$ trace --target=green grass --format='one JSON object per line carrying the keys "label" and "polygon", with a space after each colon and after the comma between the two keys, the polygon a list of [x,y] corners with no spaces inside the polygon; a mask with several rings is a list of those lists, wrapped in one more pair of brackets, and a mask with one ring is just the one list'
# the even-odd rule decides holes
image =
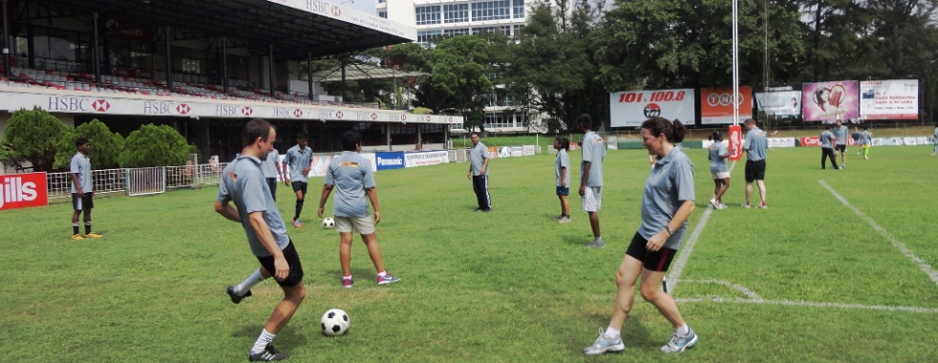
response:
{"label": "green grass", "polygon": [[[605,327],[611,314],[615,271],[639,223],[641,192],[648,165],[641,150],[611,151],[605,162],[606,182],[601,220],[606,249],[592,251],[582,247],[591,240],[588,222],[573,199],[573,223],[562,225],[551,220],[560,210],[554,193],[551,155],[492,160],[490,184],[495,213],[472,213],[474,197],[462,163],[376,173],[383,218],[377,232],[388,269],[404,280],[391,286],[374,286],[374,269],[361,242],[355,242],[351,269],[358,279],[354,289],[341,288],[336,234],[312,223],[290,232],[304,263],[308,298],[274,343],[293,354],[292,362],[926,362],[938,355],[938,287],[915,264],[817,182],[823,180],[930,266],[938,266],[936,199],[937,159],[929,156],[931,147],[875,147],[868,162],[850,153],[847,170],[820,170],[818,148],[777,149],[768,152],[769,210],[741,209],[744,165],[734,168],[731,189],[723,199],[730,208],[712,213],[682,273],[674,297],[701,301],[677,303],[685,319],[700,335],[699,347],[674,357],[657,351],[670,337],[671,327],[655,308],[639,298],[625,327],[625,354],[585,358],[580,350],[594,341],[597,327]],[[240,305],[231,305],[223,287],[239,282],[256,268],[240,226],[213,213],[214,187],[146,197],[98,198],[94,212],[95,229],[106,236],[101,240],[70,241],[70,206],[63,202],[40,208],[0,212],[0,253],[5,259],[0,289],[0,362],[207,362],[242,361],[282,293],[274,283],[264,282]],[[713,191],[704,150],[687,150],[696,167],[697,206],[688,228],[694,230]],[[320,335],[318,317],[333,306],[346,310],[353,321],[348,335],[335,338]],[[771,304],[780,300],[870,306],[898,306],[931,309],[921,312]],[[770,303],[758,304],[713,301],[746,297],[738,291],[700,280],[717,280],[745,287]],[[303,216],[311,220],[322,179],[313,179]],[[289,219],[294,205],[288,188],[278,189],[280,211]]]}

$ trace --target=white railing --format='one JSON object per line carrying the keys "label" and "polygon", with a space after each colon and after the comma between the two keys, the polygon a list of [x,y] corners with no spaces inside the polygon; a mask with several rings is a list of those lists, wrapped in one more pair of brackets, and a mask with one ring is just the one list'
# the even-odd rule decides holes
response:
{"label": "white railing", "polygon": [[142,168],[124,169],[126,174],[126,190],[128,196],[135,196],[157,194],[164,193],[166,189],[166,171],[165,167],[150,167],[146,168]]}
{"label": "white railing", "polygon": [[[124,169],[104,169],[92,171],[92,178],[94,186],[94,193],[98,195],[119,192],[125,192],[126,190]],[[73,184],[71,173],[65,172],[47,173],[47,190],[49,199],[59,199],[70,198],[71,194],[71,187]]]}
{"label": "white railing", "polygon": [[[207,164],[161,167],[112,169],[96,170],[92,171],[92,178],[94,185],[94,194],[99,195],[113,193],[124,193],[129,196],[142,195],[161,193],[168,189],[191,188],[196,188],[206,185],[218,185],[222,171],[228,163],[218,163],[216,164]],[[49,200],[70,198],[71,194],[72,178],[71,173],[65,172],[47,173],[47,191]]]}

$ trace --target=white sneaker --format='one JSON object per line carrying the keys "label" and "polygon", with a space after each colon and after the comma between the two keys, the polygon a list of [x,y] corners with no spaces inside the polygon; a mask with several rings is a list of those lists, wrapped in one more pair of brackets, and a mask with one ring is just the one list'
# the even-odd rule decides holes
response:
{"label": "white sneaker", "polygon": [[614,338],[610,338],[605,335],[601,327],[599,330],[599,337],[595,340],[594,344],[588,347],[583,350],[584,354],[589,355],[596,355],[611,352],[622,352],[625,348],[620,336]]}
{"label": "white sneaker", "polygon": [[699,339],[692,329],[689,328],[688,334],[682,336],[677,334],[677,332],[674,333],[669,343],[661,347],[661,351],[667,353],[677,353],[682,352],[685,350],[693,348],[697,343]]}
{"label": "white sneaker", "polygon": [[750,207],[750,204],[748,203],[744,203],[740,206],[747,209],[751,208]]}
{"label": "white sneaker", "polygon": [[727,206],[721,202],[717,208],[717,209],[724,210],[722,209],[727,209]]}
{"label": "white sneaker", "polygon": [[709,202],[711,206],[715,209],[721,209],[719,208],[719,204],[715,199],[711,199]]}

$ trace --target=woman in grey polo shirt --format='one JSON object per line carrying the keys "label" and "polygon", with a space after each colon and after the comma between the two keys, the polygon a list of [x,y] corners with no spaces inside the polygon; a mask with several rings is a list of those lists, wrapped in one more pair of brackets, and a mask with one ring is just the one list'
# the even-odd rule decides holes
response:
{"label": "woman in grey polo shirt", "polygon": [[686,227],[686,221],[695,207],[693,166],[688,157],[675,145],[683,140],[686,130],[678,120],[673,122],[657,117],[645,121],[642,125],[643,146],[658,159],[645,183],[641,211],[642,223],[635,235],[616,274],[617,290],[612,317],[606,331],[600,330],[600,334],[592,346],[583,350],[586,355],[594,355],[625,350],[620,331],[633,305],[635,292],[634,285],[641,275],[641,295],[647,301],[653,304],[674,327],[675,331],[669,343],[660,348],[664,353],[677,353],[693,347],[699,339],[683,320],[674,300],[661,289],[662,281],[674,256],[682,242]]}

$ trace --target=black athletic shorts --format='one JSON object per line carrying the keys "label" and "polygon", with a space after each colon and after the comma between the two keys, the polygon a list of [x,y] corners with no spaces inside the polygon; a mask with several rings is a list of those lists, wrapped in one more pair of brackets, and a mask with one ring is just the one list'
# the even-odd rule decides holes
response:
{"label": "black athletic shorts", "polygon": [[[289,266],[290,271],[286,280],[276,282],[283,287],[292,287],[303,282],[302,281],[304,274],[300,259],[291,240],[287,247],[282,250],[284,256]],[[263,257],[256,257],[261,264],[271,275],[275,274],[276,270],[274,266],[274,256],[267,256]]]}
{"label": "black athletic shorts", "polygon": [[846,145],[844,144],[837,144],[839,145],[835,145],[835,151],[847,152],[846,151]]}
{"label": "black athletic shorts", "polygon": [[294,192],[301,191],[302,191],[303,195],[307,194],[308,183],[306,182],[291,182],[292,188]]}
{"label": "black athletic shorts", "polygon": [[93,192],[82,193],[84,194],[80,198],[77,193],[72,193],[73,209],[76,211],[90,210],[94,208],[93,197]]}
{"label": "black athletic shorts", "polygon": [[649,251],[646,246],[648,241],[636,232],[626,252],[627,255],[643,262],[644,268],[652,271],[665,272],[667,271],[677,251],[671,248],[663,247],[658,251]]}
{"label": "black athletic shorts", "polygon": [[764,180],[766,165],[765,160],[753,161],[749,161],[747,160],[745,168],[745,178],[746,182],[752,182],[755,180]]}

